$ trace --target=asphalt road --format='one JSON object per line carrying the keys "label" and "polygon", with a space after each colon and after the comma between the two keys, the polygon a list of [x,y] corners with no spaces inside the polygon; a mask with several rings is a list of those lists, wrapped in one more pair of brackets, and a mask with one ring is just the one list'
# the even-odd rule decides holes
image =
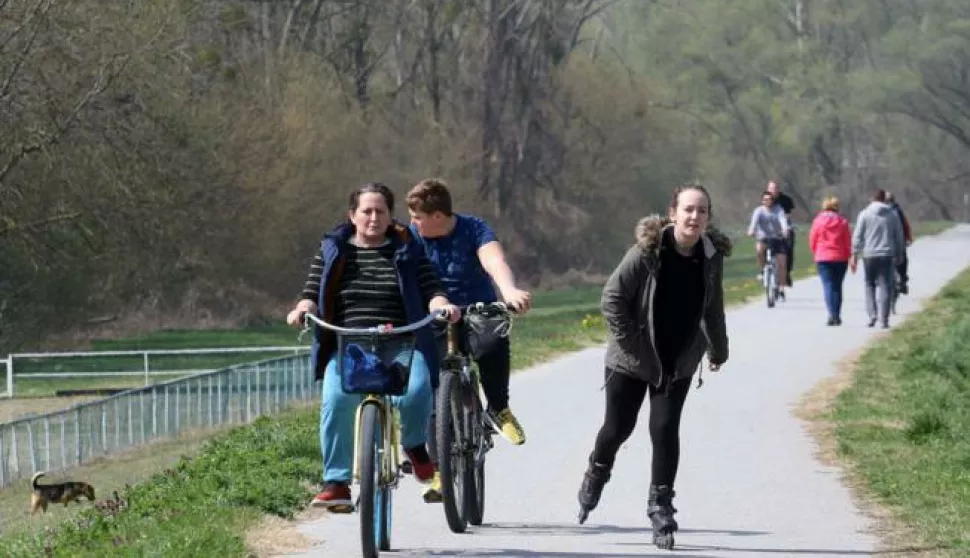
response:
{"label": "asphalt road", "polygon": [[[798,556],[868,556],[878,545],[870,520],[857,509],[837,470],[821,464],[815,459],[816,445],[792,410],[802,395],[834,372],[836,364],[885,332],[866,327],[861,271],[846,278],[842,327],[828,327],[818,278],[797,281],[786,302],[769,311],[762,300],[728,311],[731,358],[719,374],[704,372],[705,385],[689,394],[682,424],[682,454],[675,501],[680,529],[674,554],[685,557]],[[527,444],[517,448],[501,440],[488,457],[485,524],[460,535],[449,532],[440,506],[423,503],[419,486],[409,477],[397,492],[391,556],[535,557],[634,557],[671,555],[653,546],[645,513],[650,455],[645,406],[638,429],[623,448],[599,506],[584,525],[578,526],[576,493],[603,413],[603,349],[595,348],[570,355],[513,376],[512,405],[528,434]],[[894,324],[915,311],[970,262],[970,226],[960,226],[939,236],[920,239],[910,248],[911,294],[901,298]],[[357,515],[337,515],[300,524],[299,531],[318,542],[309,552],[287,556],[342,558],[360,555]]]}

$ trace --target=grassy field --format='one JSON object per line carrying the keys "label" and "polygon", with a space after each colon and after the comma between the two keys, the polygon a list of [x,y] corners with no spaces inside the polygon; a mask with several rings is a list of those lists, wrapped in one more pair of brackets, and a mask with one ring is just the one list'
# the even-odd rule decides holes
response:
{"label": "grassy field", "polygon": [[931,554],[939,556],[970,556],[970,382],[970,285],[970,269],[955,278],[919,315],[909,320],[862,354],[855,368],[853,383],[837,396],[831,410],[822,419],[834,426],[835,448],[839,456],[850,464],[856,481],[879,503],[887,507],[892,515],[888,531],[895,534],[899,543],[931,549]]}
{"label": "grassy field", "polygon": [[[128,511],[108,517],[85,507],[54,511],[50,520],[12,525],[0,542],[0,555],[9,556],[95,556],[109,551],[113,556],[178,556],[195,555],[246,556],[245,532],[267,515],[289,517],[306,503],[319,477],[318,413],[317,409],[290,412],[215,436],[211,442],[181,449],[176,445],[153,452],[159,462],[146,461],[134,468],[107,462],[97,470],[103,479],[101,498],[131,482],[136,486],[123,492],[131,505]],[[514,322],[513,339],[514,368],[519,369],[604,340],[605,330],[598,309],[600,286],[535,294],[536,311]],[[755,278],[754,250],[750,238],[739,239],[725,270],[726,302],[734,304],[762,295]],[[233,344],[241,338],[254,345],[295,343],[296,331],[282,326],[237,332],[205,332],[206,336],[220,336],[219,345]],[[169,331],[120,342],[127,348],[143,348],[165,339],[167,348],[180,341],[196,346],[216,344],[215,337],[194,336],[200,332]],[[797,244],[796,279],[814,272],[803,234]],[[945,229],[948,225],[930,224],[919,226],[919,234],[931,234]],[[19,487],[13,499],[26,499],[26,487]],[[119,477],[129,480],[113,481],[110,471],[119,466]],[[155,473],[176,460],[179,464],[168,472]],[[184,451],[195,458],[182,460],[174,459]],[[57,529],[40,528],[57,524]]]}

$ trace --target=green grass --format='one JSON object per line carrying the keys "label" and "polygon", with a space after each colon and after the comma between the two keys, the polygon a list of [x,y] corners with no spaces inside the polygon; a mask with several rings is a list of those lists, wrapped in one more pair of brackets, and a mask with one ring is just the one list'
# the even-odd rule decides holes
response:
{"label": "green grass", "polygon": [[868,350],[860,359],[854,372],[854,383],[837,397],[830,413],[825,418],[834,423],[837,449],[841,457],[851,463],[866,489],[880,502],[888,507],[907,535],[907,543],[918,542],[944,556],[970,556],[970,385],[970,272],[969,268],[955,278],[925,309]]}
{"label": "green grass", "polygon": [[[172,472],[158,474],[123,494],[131,503],[129,510],[106,518],[92,508],[72,513],[57,528],[41,530],[29,526],[7,533],[0,541],[0,556],[93,556],[97,555],[174,557],[189,555],[246,556],[245,533],[266,513],[288,518],[307,503],[319,478],[320,460],[316,408],[285,413],[214,437],[196,457],[183,460]],[[518,370],[563,353],[604,341],[605,329],[598,309],[600,286],[535,294],[536,311],[516,320],[513,329],[513,367]],[[754,280],[755,268],[751,240],[741,239],[725,271],[726,300],[730,305],[761,294]],[[199,337],[183,332],[161,332],[135,340],[126,340],[128,347],[144,347],[165,337],[169,347],[178,342],[212,344],[216,337],[202,337],[224,335],[222,345],[245,336],[255,344],[263,344],[270,336],[281,335],[272,344],[290,344],[295,329],[267,328],[260,333],[206,332]],[[958,432],[948,415],[942,420],[939,413],[916,421],[912,430],[917,438]],[[814,271],[803,236],[796,261],[802,277]],[[970,449],[950,457],[950,461],[963,459],[964,467],[970,467]],[[939,232],[944,227],[923,227],[921,233]]]}
{"label": "green grass", "polygon": [[25,531],[16,535],[6,534],[0,542],[0,554],[9,557],[123,557],[248,556],[241,534],[265,513],[288,518],[308,500],[308,485],[319,476],[319,450],[316,413],[290,411],[273,419],[261,418],[248,427],[235,429],[210,441],[203,452],[193,459],[183,459],[176,466],[156,474],[126,491],[122,497],[129,506],[121,513],[105,514],[90,508],[75,514],[53,529]]}

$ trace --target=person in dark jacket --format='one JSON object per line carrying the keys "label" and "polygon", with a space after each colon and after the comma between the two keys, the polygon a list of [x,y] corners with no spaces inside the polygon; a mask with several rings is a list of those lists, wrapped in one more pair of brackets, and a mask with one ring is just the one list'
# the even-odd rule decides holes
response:
{"label": "person in dark jacket", "polygon": [[[389,323],[398,327],[417,322],[436,309],[446,310],[452,323],[460,319],[460,310],[447,299],[435,269],[421,245],[404,225],[393,222],[394,195],[386,185],[370,182],[352,193],[349,202],[348,221],[324,235],[299,301],[287,317],[287,324],[298,326],[304,312],[312,312],[333,325],[350,328],[365,328]],[[320,421],[320,438],[323,461],[323,489],[311,501],[312,506],[325,508],[334,513],[349,513],[354,509],[350,486],[354,453],[354,417],[362,395],[344,393],[337,372],[337,345],[334,332],[316,327],[311,356],[315,379],[323,379]],[[410,363],[410,374],[406,394],[392,398],[401,418],[401,442],[412,465],[415,478],[422,483],[431,483],[436,471],[427,449],[426,436],[433,405],[430,363],[437,362],[434,341],[428,327],[418,331],[415,349],[397,354],[393,359]]]}
{"label": "person in dark jacket", "polygon": [[[907,247],[912,244],[913,240],[912,231],[910,224],[900,205],[896,201],[892,193],[886,191],[886,202],[897,214],[903,226],[905,244]],[[904,251],[902,259],[896,266],[896,273],[900,276],[899,291],[902,294],[908,294],[908,259]]]}
{"label": "person in dark jacket", "polygon": [[694,375],[707,352],[710,370],[715,371],[728,360],[728,339],[726,331],[722,279],[724,258],[730,255],[731,242],[725,235],[710,227],[711,200],[703,186],[692,184],[676,188],[665,219],[657,215],[642,218],[635,230],[636,243],[626,253],[604,287],[601,305],[609,333],[605,363],[606,418],[597,436],[579,492],[580,524],[598,504],[604,485],[608,482],[618,449],[632,435],[643,400],[649,396],[650,407],[649,426],[653,450],[647,513],[654,527],[654,542],[663,549],[672,546],[672,533],[678,529],[672,504],[673,488],[679,462],[679,428],[682,409]]}

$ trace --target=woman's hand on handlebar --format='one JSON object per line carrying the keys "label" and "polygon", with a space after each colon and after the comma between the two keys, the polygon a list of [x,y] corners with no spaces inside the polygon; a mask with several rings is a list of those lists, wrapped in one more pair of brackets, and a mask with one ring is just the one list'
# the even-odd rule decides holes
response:
{"label": "woman's hand on handlebar", "polygon": [[444,313],[447,320],[452,323],[458,322],[461,318],[461,311],[459,307],[451,303],[441,295],[433,299],[429,305],[429,310],[437,316],[438,311]]}
{"label": "woman's hand on handlebar", "polygon": [[316,313],[317,309],[316,303],[307,299],[302,299],[297,304],[288,314],[286,320],[288,325],[297,327],[301,327],[303,325],[304,317],[303,318],[304,313]]}
{"label": "woman's hand on handlebar", "polygon": [[438,309],[446,314],[446,319],[451,323],[457,323],[461,318],[461,309],[457,306],[449,303],[445,305],[438,308]]}

